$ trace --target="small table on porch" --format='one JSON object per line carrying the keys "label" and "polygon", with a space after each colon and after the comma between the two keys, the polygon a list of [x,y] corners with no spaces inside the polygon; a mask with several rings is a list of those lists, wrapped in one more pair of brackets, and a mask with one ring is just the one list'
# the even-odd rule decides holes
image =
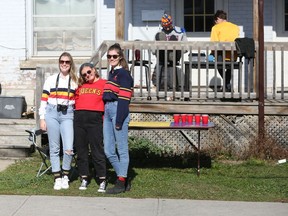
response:
{"label": "small table on porch", "polygon": [[[184,123],[186,124],[178,123],[180,124],[176,124],[173,122],[135,122],[131,121],[129,124],[129,129],[132,130],[175,130],[179,131],[182,135],[188,142],[197,152],[198,157],[197,160],[197,174],[199,177],[200,173],[200,132],[203,130],[207,130],[216,126],[214,124],[213,122],[207,122],[209,123],[205,125],[201,123],[196,125],[194,121],[192,124]],[[192,140],[182,131],[185,130],[197,130],[198,139],[197,146],[193,144]]]}

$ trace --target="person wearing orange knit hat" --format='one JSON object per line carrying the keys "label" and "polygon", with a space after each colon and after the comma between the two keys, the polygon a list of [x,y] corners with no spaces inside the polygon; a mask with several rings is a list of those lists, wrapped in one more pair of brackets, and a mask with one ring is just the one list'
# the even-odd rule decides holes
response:
{"label": "person wearing orange knit hat", "polygon": [[[171,15],[170,15],[166,13],[162,16],[161,21],[161,26],[162,28],[156,33],[155,38],[156,41],[187,41],[187,38],[185,29],[181,27],[175,26],[173,26],[173,21]],[[157,75],[162,77],[158,81],[162,83],[157,84],[156,67],[155,65],[155,68],[152,74],[152,82],[154,86],[157,86],[163,88],[164,82],[164,73],[160,75],[161,74]],[[164,65],[165,61],[165,54],[164,50],[160,50],[158,60],[159,58],[159,64],[161,68]],[[169,70],[174,63],[173,62],[173,54],[174,53],[169,50],[168,51],[167,58]],[[173,86],[172,77],[172,73],[168,72],[168,88],[172,88]],[[180,50],[176,50],[176,65],[178,65],[181,57],[181,52]],[[177,70],[177,74],[180,73]]]}
{"label": "person wearing orange knit hat", "polygon": [[161,31],[165,33],[167,42],[168,41],[171,40],[176,41],[174,40],[181,41],[187,41],[187,38],[185,29],[177,26],[173,26],[173,21],[171,15],[169,15],[165,13],[162,17],[161,20],[161,24],[162,28]]}

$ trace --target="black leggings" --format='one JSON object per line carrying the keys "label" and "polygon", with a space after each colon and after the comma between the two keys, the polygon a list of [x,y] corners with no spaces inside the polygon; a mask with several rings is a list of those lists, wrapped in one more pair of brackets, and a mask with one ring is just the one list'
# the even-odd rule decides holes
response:
{"label": "black leggings", "polygon": [[95,171],[96,177],[106,177],[106,157],[104,152],[103,135],[103,113],[95,111],[76,110],[74,116],[74,146],[77,153],[77,164],[79,171],[79,176],[89,176],[89,152],[91,155],[92,161]]}
{"label": "black leggings", "polygon": [[[225,74],[225,87],[227,88],[231,88],[230,85],[232,75],[231,74],[231,69],[226,69]],[[218,69],[218,71],[220,75],[223,80],[223,84],[224,82],[224,73],[223,69]],[[223,56],[218,54],[217,59],[218,62],[222,62],[223,60]],[[224,84],[223,85],[224,87]]]}

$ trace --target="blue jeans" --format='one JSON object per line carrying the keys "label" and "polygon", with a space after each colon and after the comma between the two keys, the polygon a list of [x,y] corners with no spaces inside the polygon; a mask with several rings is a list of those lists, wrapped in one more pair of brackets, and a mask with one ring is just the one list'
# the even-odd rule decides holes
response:
{"label": "blue jeans", "polygon": [[[127,116],[124,122],[121,130],[115,130],[116,121],[117,109],[118,102],[116,101],[114,102],[108,102],[105,104],[104,123],[103,127],[104,143],[104,149],[106,156],[113,167],[118,177],[127,177],[129,162],[128,137],[128,126],[130,119],[130,115]],[[117,151],[115,150],[117,146]]]}
{"label": "blue jeans", "polygon": [[55,105],[48,104],[46,108],[45,120],[46,122],[50,153],[50,159],[53,173],[59,172],[61,171],[60,154],[60,150],[61,146],[60,137],[61,136],[63,147],[63,154],[62,169],[68,171],[70,170],[71,166],[72,159],[72,155],[65,152],[73,150],[74,132],[73,127],[74,109],[72,106],[68,106],[67,112],[57,112],[57,106]]}

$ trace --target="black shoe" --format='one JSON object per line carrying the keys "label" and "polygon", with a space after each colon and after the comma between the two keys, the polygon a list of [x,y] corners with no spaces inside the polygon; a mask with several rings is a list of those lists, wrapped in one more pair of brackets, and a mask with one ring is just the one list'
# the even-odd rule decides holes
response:
{"label": "black shoe", "polygon": [[125,192],[125,182],[123,181],[119,181],[121,180],[117,179],[115,184],[113,188],[106,189],[106,193],[109,194],[116,194],[120,193]]}
{"label": "black shoe", "polygon": [[225,90],[227,92],[231,92],[231,88],[226,87]]}
{"label": "black shoe", "polygon": [[[225,92],[231,92],[231,88],[227,87],[225,88]],[[223,88],[221,87],[222,88],[217,88],[217,92],[223,92]]]}
{"label": "black shoe", "polygon": [[130,191],[131,189],[131,179],[130,178],[126,178],[125,185],[125,191]]}
{"label": "black shoe", "polygon": [[219,92],[223,92],[223,88],[221,87],[217,87],[216,91]]}

